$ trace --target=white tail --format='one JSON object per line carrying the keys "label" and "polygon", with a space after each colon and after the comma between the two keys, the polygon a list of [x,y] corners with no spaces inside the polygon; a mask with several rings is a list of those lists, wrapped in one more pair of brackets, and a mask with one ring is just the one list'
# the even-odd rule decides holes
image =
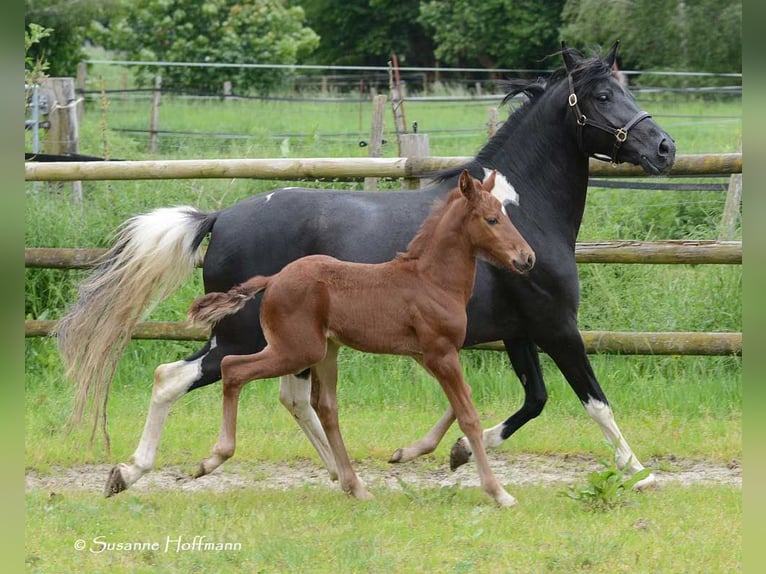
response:
{"label": "white tail", "polygon": [[71,423],[79,424],[90,401],[94,409],[94,432],[100,418],[108,445],[106,429],[106,406],[109,388],[117,365],[137,321],[184,282],[200,261],[201,241],[210,232],[217,214],[206,214],[189,206],[159,209],[127,220],[118,231],[113,245],[97,263],[92,275],[80,284],[78,301],[57,325],[58,347],[66,368],[66,375],[76,383],[76,391]]}

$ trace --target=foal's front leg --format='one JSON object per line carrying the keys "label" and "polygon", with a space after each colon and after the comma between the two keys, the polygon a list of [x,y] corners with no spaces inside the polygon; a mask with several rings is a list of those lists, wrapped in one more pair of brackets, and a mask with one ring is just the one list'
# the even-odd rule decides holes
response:
{"label": "foal's front leg", "polygon": [[472,448],[477,465],[482,486],[485,492],[501,507],[509,507],[516,504],[515,498],[505,491],[496,478],[490,466],[483,443],[482,432],[479,416],[470,397],[471,391],[463,378],[457,349],[452,349],[444,353],[432,353],[424,354],[423,365],[440,383],[454,411],[461,429],[465,434]]}
{"label": "foal's front leg", "polygon": [[319,386],[318,408],[318,414],[334,457],[341,489],[358,499],[364,500],[374,498],[368,491],[364,483],[356,474],[351,464],[339,427],[337,397],[336,391],[337,381],[337,356],[339,348],[337,344],[328,340],[326,354],[323,360],[313,366],[313,370],[317,376],[314,382]]}

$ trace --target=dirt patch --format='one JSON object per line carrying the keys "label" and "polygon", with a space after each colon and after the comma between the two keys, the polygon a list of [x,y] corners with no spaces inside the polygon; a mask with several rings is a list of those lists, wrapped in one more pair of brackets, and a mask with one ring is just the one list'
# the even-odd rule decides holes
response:
{"label": "dirt patch", "polygon": [[[254,463],[232,460],[210,475],[195,480],[190,478],[191,467],[172,466],[156,469],[143,477],[129,490],[138,492],[171,490],[220,492],[244,488],[260,488],[283,489],[310,486],[337,488],[329,479],[327,472],[315,462],[304,460],[288,463]],[[490,455],[491,465],[499,480],[510,489],[515,485],[538,484],[542,485],[567,484],[585,481],[589,472],[604,468],[595,458],[584,456],[564,456],[525,454],[514,454],[506,458],[502,455]],[[401,489],[400,480],[412,487],[425,488],[451,486],[458,483],[464,486],[479,486],[475,464],[468,464],[453,472],[428,459],[400,465],[387,465],[374,461],[355,462],[354,467],[359,475],[371,489],[382,488]],[[727,464],[718,464],[705,461],[679,459],[671,457],[649,461],[649,465],[654,469],[659,484],[672,483],[688,485],[697,484],[727,484],[742,487],[742,470],[740,461],[734,460]],[[56,468],[45,474],[30,470],[26,474],[26,490],[38,489],[51,492],[74,491],[102,493],[111,465],[83,465],[71,468]]]}

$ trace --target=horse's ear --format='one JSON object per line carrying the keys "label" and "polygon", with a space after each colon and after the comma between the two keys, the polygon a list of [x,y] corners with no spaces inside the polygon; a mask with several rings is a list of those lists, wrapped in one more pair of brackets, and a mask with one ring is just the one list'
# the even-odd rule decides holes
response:
{"label": "horse's ear", "polygon": [[471,202],[476,198],[476,191],[474,187],[474,183],[473,179],[466,168],[461,173],[459,179],[459,188],[461,192],[468,201]]}
{"label": "horse's ear", "polygon": [[616,59],[616,56],[620,41],[616,40],[609,52],[605,58],[606,63],[611,67],[612,67]]}
{"label": "horse's ear", "polygon": [[576,60],[570,49],[569,49],[563,40],[561,43],[561,52],[565,67],[565,68],[569,74],[575,69],[576,65]]}
{"label": "horse's ear", "polygon": [[496,169],[493,169],[489,175],[484,179],[483,184],[484,189],[489,193],[494,188],[497,171]]}

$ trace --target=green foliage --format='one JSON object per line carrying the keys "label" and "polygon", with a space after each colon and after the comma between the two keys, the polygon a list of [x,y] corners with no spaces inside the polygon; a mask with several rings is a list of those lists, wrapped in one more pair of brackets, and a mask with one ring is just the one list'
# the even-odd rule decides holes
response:
{"label": "green foliage", "polygon": [[28,48],[27,56],[34,60],[46,60],[49,64],[49,76],[75,76],[78,62],[84,59],[83,46],[93,21],[97,19],[105,20],[114,9],[116,0],[81,0],[74,2],[67,0],[25,0],[25,27],[30,30],[33,23],[49,29],[50,33]]}
{"label": "green foliage", "polygon": [[46,72],[51,65],[44,54],[39,53],[35,55],[31,52],[41,41],[49,36],[53,31],[52,29],[43,27],[34,23],[30,23],[25,31],[25,84],[36,84],[44,77]]}
{"label": "green foliage", "polygon": [[[319,39],[314,31],[303,25],[305,11],[297,6],[287,7],[285,0],[139,0],[130,3],[129,9],[100,36],[106,47],[127,53],[129,58],[143,61],[198,62],[241,64],[294,64],[308,56],[318,45]],[[141,66],[137,68],[138,83],[146,83],[151,75],[162,74],[164,87],[215,92],[220,92],[225,81],[231,81],[236,91],[242,94],[252,90],[267,92],[279,86],[285,76],[283,70],[250,68],[209,68],[166,66]]]}
{"label": "green foliage", "polygon": [[529,0],[487,0],[480,2],[469,0],[430,0],[421,4],[420,20],[433,35],[436,47],[435,56],[443,62],[454,65],[477,65],[487,67],[509,67],[537,69],[541,67],[541,57],[557,50],[558,32],[563,0],[544,2]]}
{"label": "green foliage", "polygon": [[321,38],[320,45],[309,61],[324,64],[330,63],[338,65],[385,65],[393,53],[397,54],[400,65],[417,66],[432,66],[434,62],[432,41],[418,21],[419,6],[417,2],[402,2],[398,0],[303,0],[298,3],[304,8],[308,24]]}
{"label": "green foliage", "polygon": [[[632,2],[603,2],[599,0],[567,0],[561,14],[561,38],[573,45],[596,46],[608,44],[617,39],[630,49],[617,55],[623,69],[660,70],[674,69],[710,72],[741,72],[741,29],[742,11],[741,0],[697,0],[693,1],[671,0],[636,0]],[[703,83],[708,86],[714,81],[710,78],[671,79],[652,77],[652,85]],[[729,78],[723,82],[732,83]]]}
{"label": "green foliage", "polygon": [[[647,477],[651,473],[651,469],[645,468],[626,479],[626,470],[617,469],[615,463],[603,460],[599,462],[605,469],[589,473],[585,486],[571,486],[563,494],[581,503],[587,510],[606,512],[626,503],[625,495],[631,491],[635,484]],[[613,450],[612,444],[606,443]]]}

